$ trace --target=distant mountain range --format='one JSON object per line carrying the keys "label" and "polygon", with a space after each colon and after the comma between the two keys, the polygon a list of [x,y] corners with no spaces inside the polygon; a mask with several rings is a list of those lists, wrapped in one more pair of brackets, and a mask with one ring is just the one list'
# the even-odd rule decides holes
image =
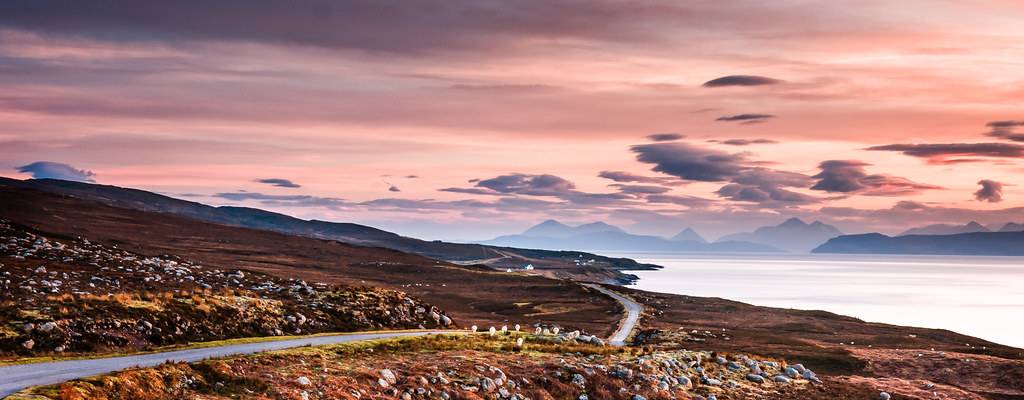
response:
{"label": "distant mountain range", "polygon": [[719,241],[738,241],[749,242],[767,245],[790,252],[807,253],[830,239],[843,234],[840,230],[833,226],[818,221],[808,224],[798,218],[791,218],[778,225],[759,228],[749,233],[740,233],[723,236]]}
{"label": "distant mountain range", "polygon": [[547,220],[526,230],[522,235],[534,237],[567,238],[576,236],[596,233],[613,232],[625,233],[622,229],[602,222],[597,222],[571,227],[554,220]]}
{"label": "distant mountain range", "polygon": [[548,220],[526,230],[521,234],[501,236],[481,243],[488,245],[557,250],[576,249],[592,251],[644,251],[667,252],[780,252],[777,248],[763,244],[742,241],[728,240],[709,243],[695,231],[688,227],[670,239],[657,236],[631,234],[620,228],[601,222],[591,223],[572,227],[553,220]]}
{"label": "distant mountain range", "polygon": [[879,254],[953,255],[1024,256],[1024,232],[973,232],[947,235],[912,235],[892,237],[876,233],[840,236],[829,241],[813,250],[814,253]]}
{"label": "distant mountain range", "polygon": [[899,234],[896,236],[921,235],[949,235],[965,233],[990,232],[1019,232],[1024,231],[1024,224],[1020,223],[1010,222],[1003,224],[992,224],[985,226],[975,221],[972,221],[964,225],[946,224],[936,224],[910,229]]}
{"label": "distant mountain range", "polygon": [[921,235],[948,235],[965,233],[988,232],[992,231],[978,222],[972,221],[963,225],[935,224],[922,227],[914,228],[905,231],[896,236]]}

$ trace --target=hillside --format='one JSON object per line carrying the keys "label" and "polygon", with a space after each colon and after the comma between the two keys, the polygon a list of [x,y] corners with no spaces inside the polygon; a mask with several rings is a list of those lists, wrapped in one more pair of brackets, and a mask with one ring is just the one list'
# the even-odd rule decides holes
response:
{"label": "hillside", "polygon": [[[215,207],[140,190],[120,187],[49,179],[33,180],[19,180],[0,178],[0,184],[13,188],[40,190],[97,202],[115,207],[174,215],[207,222],[272,231],[315,238],[335,240],[354,245],[382,247],[408,253],[412,253],[439,260],[467,264],[484,264],[499,270],[510,268],[519,269],[530,263],[539,272],[544,272],[554,276],[601,282],[629,283],[636,277],[622,271],[658,269],[658,266],[638,263],[630,259],[606,257],[594,254],[582,254],[578,251],[568,252],[511,248],[507,246],[499,248],[477,244],[465,244],[423,240],[406,237],[364,225],[299,219],[282,214],[246,207]],[[582,270],[574,261],[581,256],[595,261]],[[571,248],[564,250],[580,250]]]}
{"label": "hillside", "polygon": [[287,279],[259,273],[209,268],[186,259],[169,255],[147,256],[80,238],[57,238],[35,233],[0,219],[0,300],[5,306],[0,308],[0,356],[23,355],[66,355],[143,350],[151,347],[257,336],[275,336],[327,332],[452,326],[454,322],[441,310],[399,291],[308,282],[298,279]]}
{"label": "hillside", "polygon": [[947,255],[1024,256],[1024,232],[976,232],[947,235],[916,235],[892,237],[876,233],[857,235],[847,235],[834,238],[812,251],[816,253],[889,254]]}
{"label": "hillside", "polygon": [[56,239],[86,238],[92,242],[111,246],[147,257],[169,255],[222,271],[242,270],[288,279],[296,279],[332,285],[369,286],[402,291],[446,311],[462,325],[496,323],[515,318],[522,323],[555,323],[599,333],[609,329],[618,309],[617,303],[576,283],[544,276],[502,272],[480,266],[461,266],[388,249],[351,245],[340,242],[205,222],[173,215],[119,208],[93,201],[36,190],[0,184],[0,217]]}

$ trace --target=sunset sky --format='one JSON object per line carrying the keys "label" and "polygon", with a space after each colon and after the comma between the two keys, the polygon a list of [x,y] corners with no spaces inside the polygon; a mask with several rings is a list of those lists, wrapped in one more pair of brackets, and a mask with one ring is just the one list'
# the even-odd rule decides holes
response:
{"label": "sunset sky", "polygon": [[670,235],[691,226],[710,238],[796,217],[832,223],[847,232],[897,232],[920,224],[1024,221],[1024,2],[1012,0],[950,1],[754,1],[621,2],[601,1],[217,1],[7,0],[0,7],[0,175],[17,178],[54,177],[140,188],[209,204],[255,206],[306,218],[358,222],[422,238],[472,240],[512,233],[548,218],[578,223],[602,220],[638,233]]}

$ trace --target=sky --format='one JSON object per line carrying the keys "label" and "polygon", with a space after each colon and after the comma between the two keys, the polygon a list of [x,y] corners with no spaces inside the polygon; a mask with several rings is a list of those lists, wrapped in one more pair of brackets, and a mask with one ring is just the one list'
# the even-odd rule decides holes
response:
{"label": "sky", "polygon": [[310,219],[357,222],[427,239],[476,240],[517,232],[550,217],[570,224],[604,220],[636,233],[671,235],[689,226],[711,238],[797,217],[830,223],[847,232],[895,232],[930,223],[1024,221],[1024,28],[1024,3],[1012,0],[798,1],[354,1],[308,0],[137,1],[7,0],[0,9],[0,175],[19,179],[51,177],[139,188],[209,204],[254,206]]}

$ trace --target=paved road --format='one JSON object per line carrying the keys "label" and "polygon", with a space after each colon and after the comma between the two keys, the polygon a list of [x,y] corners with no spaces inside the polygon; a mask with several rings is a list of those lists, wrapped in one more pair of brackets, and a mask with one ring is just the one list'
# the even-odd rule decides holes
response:
{"label": "paved road", "polygon": [[134,367],[149,367],[158,365],[168,361],[193,362],[206,359],[308,346],[314,346],[404,336],[421,336],[431,334],[451,333],[451,331],[424,331],[418,332],[375,333],[323,336],[231,345],[119,357],[49,362],[0,367],[0,399],[29,387],[55,384],[75,379],[108,373]]}
{"label": "paved road", "polygon": [[583,284],[586,286],[599,291],[611,297],[621,303],[626,311],[626,316],[621,322],[618,328],[609,339],[609,344],[617,346],[623,346],[626,340],[638,322],[642,307],[640,304],[629,298],[596,284]]}

